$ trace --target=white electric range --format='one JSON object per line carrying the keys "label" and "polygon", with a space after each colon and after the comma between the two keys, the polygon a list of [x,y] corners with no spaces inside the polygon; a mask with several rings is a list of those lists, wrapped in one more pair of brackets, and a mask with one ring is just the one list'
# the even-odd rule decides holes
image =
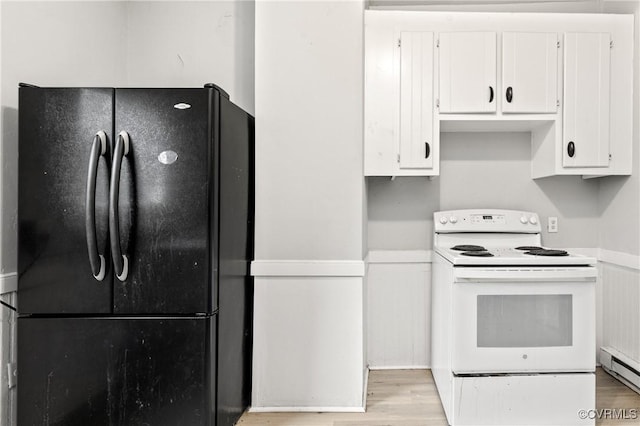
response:
{"label": "white electric range", "polygon": [[595,303],[596,259],[542,246],[539,219],[536,213],[493,209],[438,211],[434,215],[434,251],[432,283],[432,373],[450,425],[577,425],[594,424],[594,420],[583,414],[595,409]]}

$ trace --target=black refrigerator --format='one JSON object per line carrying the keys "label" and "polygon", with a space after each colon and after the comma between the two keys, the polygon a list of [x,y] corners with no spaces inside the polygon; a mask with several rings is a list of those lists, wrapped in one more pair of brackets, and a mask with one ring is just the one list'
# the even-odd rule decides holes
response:
{"label": "black refrigerator", "polygon": [[185,89],[107,88],[44,88],[23,84],[19,85],[18,318],[18,425],[122,425],[193,425],[218,426],[234,424],[248,404],[250,396],[253,284],[248,267],[253,256],[254,118],[230,101],[228,95],[216,85]]}

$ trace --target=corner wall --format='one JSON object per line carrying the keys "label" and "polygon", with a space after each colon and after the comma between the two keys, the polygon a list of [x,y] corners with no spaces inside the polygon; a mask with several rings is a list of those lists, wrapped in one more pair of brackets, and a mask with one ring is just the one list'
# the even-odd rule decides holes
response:
{"label": "corner wall", "polygon": [[635,20],[634,61],[634,85],[633,90],[634,96],[633,107],[635,111],[633,125],[633,154],[632,175],[628,177],[613,177],[602,179],[598,200],[601,223],[599,237],[599,245],[601,249],[616,252],[640,256],[640,2],[618,2],[612,1],[604,3],[605,8],[604,12],[619,12],[634,13]]}
{"label": "corner wall", "polygon": [[256,258],[251,271],[255,275],[254,370],[252,411],[300,410],[317,411],[357,411],[363,409],[364,384],[363,251],[363,171],[362,167],[363,115],[363,3],[359,1],[298,1],[288,2],[258,1],[256,7]]}

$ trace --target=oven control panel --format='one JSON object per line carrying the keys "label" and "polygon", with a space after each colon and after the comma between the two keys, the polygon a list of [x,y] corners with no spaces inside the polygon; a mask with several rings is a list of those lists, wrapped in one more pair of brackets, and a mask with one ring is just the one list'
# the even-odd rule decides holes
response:
{"label": "oven control panel", "polygon": [[532,212],[510,210],[492,209],[481,210],[471,209],[466,210],[455,210],[436,212],[434,214],[434,225],[436,233],[469,232],[497,232],[520,233],[541,233],[541,228],[537,214]]}
{"label": "oven control panel", "polygon": [[482,214],[473,214],[469,216],[471,224],[495,224],[497,225],[506,224],[506,220],[505,215],[501,214],[497,214],[493,215],[489,214],[486,215]]}

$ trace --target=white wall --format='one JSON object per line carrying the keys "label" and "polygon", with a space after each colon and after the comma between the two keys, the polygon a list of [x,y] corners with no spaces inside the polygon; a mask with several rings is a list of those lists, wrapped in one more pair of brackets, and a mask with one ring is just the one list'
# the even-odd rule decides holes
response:
{"label": "white wall", "polygon": [[599,197],[599,206],[601,220],[599,246],[603,249],[640,256],[640,114],[640,2],[611,2],[605,3],[605,11],[634,13],[635,17],[634,64],[634,90],[633,157],[633,174],[629,177],[607,178],[601,182]]}
{"label": "white wall", "polygon": [[254,115],[254,3],[250,1],[190,1],[154,2],[127,2],[126,31],[127,35],[126,54],[126,85],[133,87],[200,87],[207,82],[215,83],[229,93],[232,101],[250,113]]}
{"label": "white wall", "polygon": [[[441,175],[431,180],[424,178],[398,178],[392,181],[388,178],[368,178],[369,244],[370,249],[428,250],[432,248],[433,212],[441,210],[482,207],[533,211],[539,213],[543,226],[543,243],[549,246],[562,247],[597,247],[599,219],[598,200],[599,180],[584,180],[577,176],[563,176],[532,180],[530,171],[531,145],[529,133],[442,133],[441,138]],[[547,234],[545,225],[547,216],[557,216],[559,220],[559,233]]]}
{"label": "white wall", "polygon": [[362,259],[362,150],[363,78],[362,57],[363,5],[357,1],[299,1],[275,2],[259,1],[256,6],[256,253],[256,259]]}
{"label": "white wall", "polygon": [[[363,3],[358,1],[257,1],[256,6],[256,261],[253,266],[256,282],[254,328],[254,373],[252,410],[280,410],[295,406],[297,410],[356,410],[362,408],[364,371],[363,276],[363,171],[362,167],[363,67]],[[343,262],[355,265],[354,275],[344,275]]]}

